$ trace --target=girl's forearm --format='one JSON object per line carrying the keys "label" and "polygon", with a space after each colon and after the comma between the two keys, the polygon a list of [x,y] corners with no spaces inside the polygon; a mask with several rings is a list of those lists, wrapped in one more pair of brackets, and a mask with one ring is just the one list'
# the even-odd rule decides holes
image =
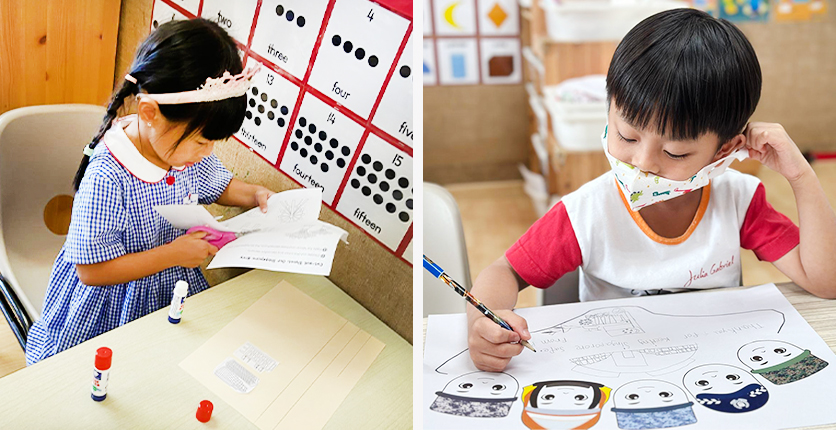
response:
{"label": "girl's forearm", "polygon": [[225,190],[215,203],[226,206],[250,207],[254,207],[258,205],[256,197],[256,192],[264,188],[258,185],[249,184],[240,180],[233,178]]}
{"label": "girl's forearm", "polygon": [[836,253],[836,216],[818,179],[811,167],[808,173],[801,176],[796,180],[790,182],[796,199],[799,217],[800,240],[799,251],[800,260],[808,282],[810,286],[816,289],[826,288],[833,289],[836,276],[836,267],[833,263],[833,257]]}
{"label": "girl's forearm", "polygon": [[177,266],[176,261],[176,255],[172,255],[170,246],[165,245],[138,253],[127,254],[117,258],[99,263],[84,265],[76,265],[76,270],[80,280],[86,285],[95,286],[105,286],[126,283],[149,276],[169,268]]}

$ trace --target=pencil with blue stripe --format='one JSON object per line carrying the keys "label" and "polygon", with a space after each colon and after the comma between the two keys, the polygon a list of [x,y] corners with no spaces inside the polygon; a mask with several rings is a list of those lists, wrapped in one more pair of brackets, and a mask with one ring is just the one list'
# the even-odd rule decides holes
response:
{"label": "pencil with blue stripe", "polygon": [[[436,278],[440,279],[452,288],[468,302],[478,309],[481,313],[506,330],[513,331],[513,328],[504,320],[493,312],[483,304],[462,286],[449,276],[441,267],[436,264],[425,255],[423,257],[423,267],[432,275]],[[527,340],[521,340],[520,343],[531,350],[537,352]]]}

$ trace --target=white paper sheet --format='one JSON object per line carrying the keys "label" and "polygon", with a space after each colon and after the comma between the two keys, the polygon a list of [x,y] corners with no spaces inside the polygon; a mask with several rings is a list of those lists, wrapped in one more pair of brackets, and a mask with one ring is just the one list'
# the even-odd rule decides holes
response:
{"label": "white paper sheet", "polygon": [[836,409],[831,406],[836,393],[835,354],[780,293],[772,284],[743,290],[668,295],[653,297],[600,301],[522,309],[515,311],[527,319],[536,353],[524,349],[502,373],[479,372],[470,360],[466,337],[465,314],[430,316],[426,339],[422,406],[425,428],[580,428],[604,429],[701,428],[767,429],[817,425],[836,422]]}

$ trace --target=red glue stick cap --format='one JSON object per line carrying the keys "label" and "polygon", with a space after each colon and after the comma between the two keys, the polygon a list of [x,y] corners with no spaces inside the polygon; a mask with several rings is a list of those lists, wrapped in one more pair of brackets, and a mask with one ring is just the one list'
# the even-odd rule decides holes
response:
{"label": "red glue stick cap", "polygon": [[111,366],[112,354],[112,350],[107,347],[102,347],[97,350],[97,353],[95,359],[95,367],[100,370],[108,370]]}
{"label": "red glue stick cap", "polygon": [[213,405],[209,400],[205,400],[200,402],[200,406],[197,410],[196,415],[197,420],[203,423],[205,423],[209,421],[211,417],[213,409]]}

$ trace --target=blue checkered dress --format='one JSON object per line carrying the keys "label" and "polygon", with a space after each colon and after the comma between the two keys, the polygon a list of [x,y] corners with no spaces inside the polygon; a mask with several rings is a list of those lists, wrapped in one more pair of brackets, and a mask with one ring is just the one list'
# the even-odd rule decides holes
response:
{"label": "blue checkered dress", "polygon": [[[128,283],[109,286],[88,286],[79,281],[74,265],[99,263],[131,253],[146,251],[172,241],[185,232],[173,227],[152,209],[153,205],[182,204],[190,194],[198,194],[200,204],[210,204],[219,198],[233,177],[214,154],[181,171],[170,170],[164,179],[156,183],[145,182],[132,174],[118,162],[104,144],[98,144],[74,200],[69,232],[52,270],[41,319],[32,326],[28,336],[25,362],[30,365],[126,323],[169,305],[176,280],[186,280],[189,284],[189,296],[209,287],[199,269],[176,267]],[[174,183],[169,185],[169,176],[174,176]]]}

